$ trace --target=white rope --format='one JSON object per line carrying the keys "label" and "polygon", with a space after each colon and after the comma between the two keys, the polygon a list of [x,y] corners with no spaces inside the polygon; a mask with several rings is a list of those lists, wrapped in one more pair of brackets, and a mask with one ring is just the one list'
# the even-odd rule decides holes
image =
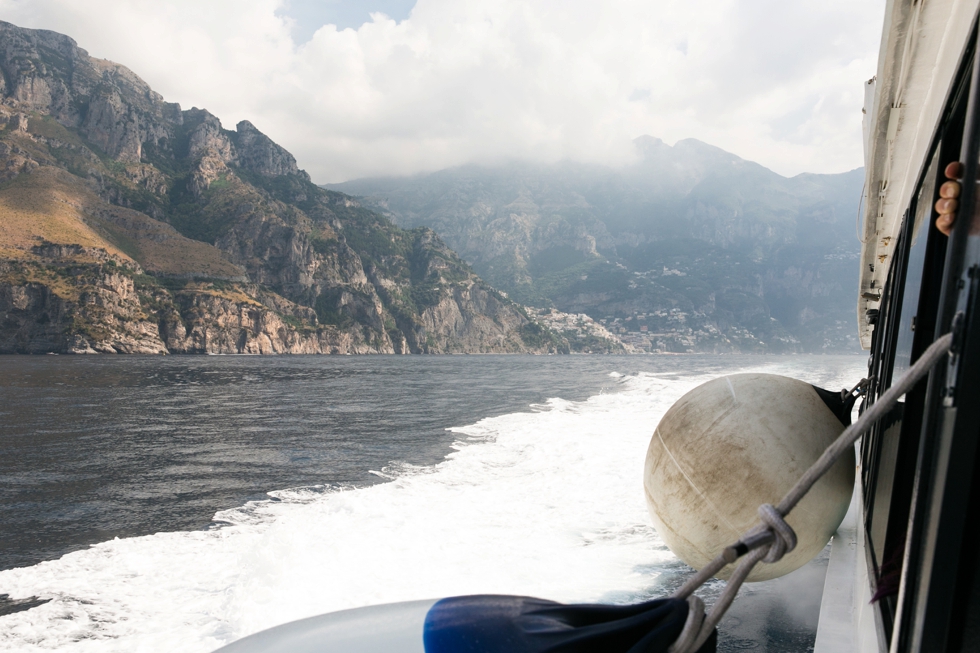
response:
{"label": "white rope", "polygon": [[684,626],[680,634],[673,644],[668,649],[668,653],[679,653],[688,649],[698,637],[705,617],[704,603],[699,597],[692,595],[687,598],[689,609]]}
{"label": "white rope", "polygon": [[[682,634],[669,649],[669,653],[694,653],[705,643],[731,604],[745,579],[758,562],[775,563],[796,546],[796,534],[784,519],[814,485],[856,441],[865,432],[896,405],[899,399],[915,386],[949,351],[953,340],[952,334],[947,334],[934,342],[919,358],[916,363],[829,446],[820,457],[803,475],[776,506],[765,504],[759,507],[760,523],[747,531],[739,541],[725,548],[720,554],[680,588],[672,597],[688,600],[689,612]],[[712,607],[710,614],[704,615],[702,602],[694,600],[693,592],[725,567],[737,561],[742,556],[746,556],[739,564],[729,579],[722,594]],[[692,637],[689,631],[697,624],[697,637]]]}
{"label": "white rope", "polygon": [[763,504],[759,506],[758,511],[761,521],[770,528],[775,536],[774,540],[767,550],[766,556],[761,561],[767,563],[773,563],[778,561],[787,553],[793,550],[797,543],[797,537],[794,531],[785,521],[782,515],[771,504]]}

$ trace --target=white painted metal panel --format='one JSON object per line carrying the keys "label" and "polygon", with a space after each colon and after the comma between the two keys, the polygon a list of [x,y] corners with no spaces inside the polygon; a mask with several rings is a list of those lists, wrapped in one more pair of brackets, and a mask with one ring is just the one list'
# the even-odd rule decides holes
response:
{"label": "white painted metal panel", "polygon": [[886,9],[883,40],[881,46],[866,161],[866,194],[858,310],[859,333],[863,347],[870,348],[871,330],[866,318],[866,310],[878,307],[878,298],[886,279],[904,215],[925,165],[926,159],[970,35],[980,0],[889,0]]}

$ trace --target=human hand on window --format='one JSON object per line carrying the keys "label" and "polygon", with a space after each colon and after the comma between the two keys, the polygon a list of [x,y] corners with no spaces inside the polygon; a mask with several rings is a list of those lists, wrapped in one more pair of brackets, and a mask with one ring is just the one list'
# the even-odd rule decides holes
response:
{"label": "human hand on window", "polygon": [[940,199],[936,200],[935,209],[939,215],[935,223],[938,230],[945,235],[949,236],[956,219],[959,198],[961,190],[960,180],[963,173],[963,165],[959,161],[948,164],[944,172],[947,180],[940,188],[939,193]]}

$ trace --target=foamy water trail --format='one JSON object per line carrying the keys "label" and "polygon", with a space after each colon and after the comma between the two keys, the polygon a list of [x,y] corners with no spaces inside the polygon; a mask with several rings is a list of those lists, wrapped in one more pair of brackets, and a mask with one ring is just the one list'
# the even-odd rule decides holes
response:
{"label": "foamy water trail", "polygon": [[[226,525],[206,531],[168,533],[109,541],[39,565],[0,572],[0,592],[15,598],[37,596],[53,599],[40,607],[0,618],[0,651],[208,651],[243,636],[280,623],[333,610],[387,602],[475,593],[525,594],[564,601],[627,601],[643,597],[656,580],[658,567],[675,561],[650,526],[643,499],[641,473],[650,432],[674,400],[709,377],[644,374],[629,376],[610,374],[611,391],[578,403],[555,399],[524,412],[486,419],[454,430],[459,438],[445,461],[427,468],[396,465],[379,472],[390,481],[362,489],[307,488],[270,493],[272,499],[217,513],[215,520]],[[838,389],[860,377],[864,361],[856,357],[849,369],[802,369],[794,359],[780,359],[758,370],[791,375]]]}

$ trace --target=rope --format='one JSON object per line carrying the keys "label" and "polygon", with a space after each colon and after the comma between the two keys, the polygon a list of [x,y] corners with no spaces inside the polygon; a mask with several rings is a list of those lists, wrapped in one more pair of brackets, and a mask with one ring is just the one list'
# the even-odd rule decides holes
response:
{"label": "rope", "polygon": [[[899,399],[915,386],[950,350],[954,334],[946,334],[934,342],[919,358],[917,362],[828,447],[821,456],[803,475],[776,506],[765,504],[759,507],[760,523],[748,530],[739,541],[725,548],[719,555],[684,584],[672,597],[688,600],[689,614],[681,634],[671,647],[668,653],[694,653],[706,642],[734,599],[745,579],[758,562],[775,563],[795,547],[797,542],[796,534],[784,519],[814,485],[856,441],[865,432],[897,404]],[[735,562],[745,555],[729,579],[722,594],[712,607],[710,614],[705,615],[703,604],[692,593],[726,566]],[[696,628],[696,637],[690,633]]]}
{"label": "rope", "polygon": [[762,561],[766,563],[774,563],[778,561],[787,553],[793,550],[797,543],[797,536],[791,527],[784,521],[783,516],[771,504],[761,504],[758,509],[760,518],[772,531],[775,537]]}
{"label": "rope", "polygon": [[704,603],[699,597],[692,595],[687,598],[689,609],[685,624],[680,634],[673,644],[668,649],[668,653],[678,653],[687,650],[694,642],[700,633],[701,627],[705,617]]}

